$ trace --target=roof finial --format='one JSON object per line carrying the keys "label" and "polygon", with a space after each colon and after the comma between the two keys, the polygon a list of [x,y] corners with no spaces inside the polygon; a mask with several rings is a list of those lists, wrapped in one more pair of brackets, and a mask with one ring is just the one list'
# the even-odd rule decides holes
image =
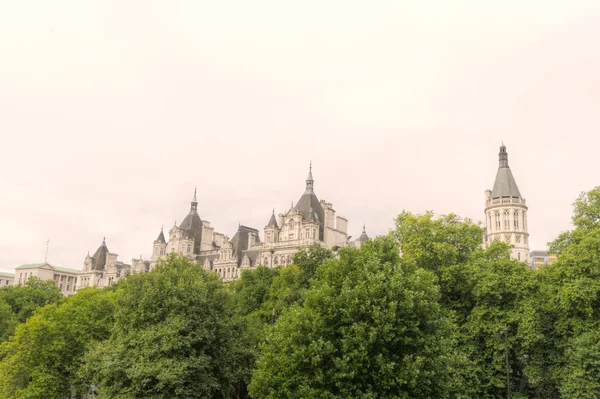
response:
{"label": "roof finial", "polygon": [[194,212],[197,211],[197,205],[198,205],[196,193],[197,191],[195,186],[194,193],[194,195],[192,201],[191,200],[191,205],[190,212]]}
{"label": "roof finial", "polygon": [[314,180],[312,174],[312,161],[310,161],[309,166],[309,172],[308,176],[306,180],[306,191],[312,191],[314,186]]}
{"label": "roof finial", "polygon": [[364,222],[363,225],[363,232],[366,232],[366,226]]}
{"label": "roof finial", "polygon": [[499,154],[499,166],[500,168],[504,167],[508,168],[508,158],[506,148],[506,146],[502,143]]}
{"label": "roof finial", "polygon": [[105,237],[103,237],[103,242],[101,243],[105,244]]}

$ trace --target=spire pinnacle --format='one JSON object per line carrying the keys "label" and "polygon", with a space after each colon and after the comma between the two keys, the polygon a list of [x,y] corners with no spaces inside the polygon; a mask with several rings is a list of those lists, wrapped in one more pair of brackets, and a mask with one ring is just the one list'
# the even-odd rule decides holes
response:
{"label": "spire pinnacle", "polygon": [[103,240],[102,244],[105,244],[105,237],[103,237]]}
{"label": "spire pinnacle", "polygon": [[500,145],[499,160],[499,167],[501,168],[505,167],[508,168],[508,155],[506,149],[506,147],[503,142],[501,146]]}
{"label": "spire pinnacle", "polygon": [[366,226],[364,222],[363,225],[363,233],[366,233]]}
{"label": "spire pinnacle", "polygon": [[193,198],[191,202],[191,205],[190,212],[196,212],[197,210],[197,204],[198,206],[197,197],[197,191],[195,186]]}
{"label": "spire pinnacle", "polygon": [[306,180],[306,191],[313,191],[314,184],[314,180],[312,174],[312,161],[310,161],[309,166],[309,173]]}

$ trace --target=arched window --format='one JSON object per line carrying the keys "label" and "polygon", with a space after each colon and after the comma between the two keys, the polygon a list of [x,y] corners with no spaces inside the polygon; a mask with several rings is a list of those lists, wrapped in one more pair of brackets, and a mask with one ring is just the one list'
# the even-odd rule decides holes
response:
{"label": "arched window", "polygon": [[506,231],[510,230],[510,224],[509,215],[509,211],[505,211],[504,214],[504,228]]}
{"label": "arched window", "polygon": [[497,212],[495,212],[495,222],[496,230],[500,230],[501,226],[500,218],[500,214]]}
{"label": "arched window", "polygon": [[279,257],[277,256],[275,256],[274,261],[274,265],[278,265],[279,263]]}
{"label": "arched window", "polygon": [[514,213],[514,228],[517,232],[519,229],[519,213],[520,212],[516,211]]}
{"label": "arched window", "polygon": [[291,264],[291,257],[289,254],[287,257],[287,264]]}
{"label": "arched window", "polygon": [[268,266],[268,258],[266,257],[265,256],[264,261],[263,265],[265,266]]}

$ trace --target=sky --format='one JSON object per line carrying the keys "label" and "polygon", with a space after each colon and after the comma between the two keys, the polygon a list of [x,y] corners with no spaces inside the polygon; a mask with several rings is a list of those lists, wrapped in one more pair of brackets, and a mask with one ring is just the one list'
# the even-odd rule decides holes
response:
{"label": "sky", "polygon": [[332,203],[337,213],[349,219],[349,234],[357,238],[364,222],[370,236],[386,234],[401,211],[453,213],[478,221],[484,219],[484,191],[493,186],[500,143],[506,144],[511,169],[529,208],[530,248],[539,249],[571,225],[572,204],[579,194],[599,184],[600,109],[600,1],[381,1],[218,1],[0,0],[0,270],[9,271],[21,264],[43,262],[49,240],[48,263],[80,270],[87,252],[94,252],[106,236],[107,247],[126,263],[141,255],[147,260],[162,226],[167,230],[186,216],[194,187],[198,188],[198,211],[216,230],[232,236],[240,223],[263,230],[273,209],[281,213],[301,197],[311,160],[317,197]]}

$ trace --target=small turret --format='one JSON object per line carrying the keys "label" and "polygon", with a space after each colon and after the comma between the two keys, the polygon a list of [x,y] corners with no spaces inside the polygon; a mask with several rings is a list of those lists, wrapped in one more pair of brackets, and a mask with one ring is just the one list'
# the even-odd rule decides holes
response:
{"label": "small turret", "polygon": [[266,227],[270,228],[268,227],[279,229],[278,222],[277,224],[276,218],[274,213],[274,209],[273,207],[273,212],[269,221]]}
{"label": "small turret", "polygon": [[364,223],[363,225],[363,229],[361,234],[358,239],[361,243],[362,242],[369,240],[369,238],[366,232],[366,228]]}

